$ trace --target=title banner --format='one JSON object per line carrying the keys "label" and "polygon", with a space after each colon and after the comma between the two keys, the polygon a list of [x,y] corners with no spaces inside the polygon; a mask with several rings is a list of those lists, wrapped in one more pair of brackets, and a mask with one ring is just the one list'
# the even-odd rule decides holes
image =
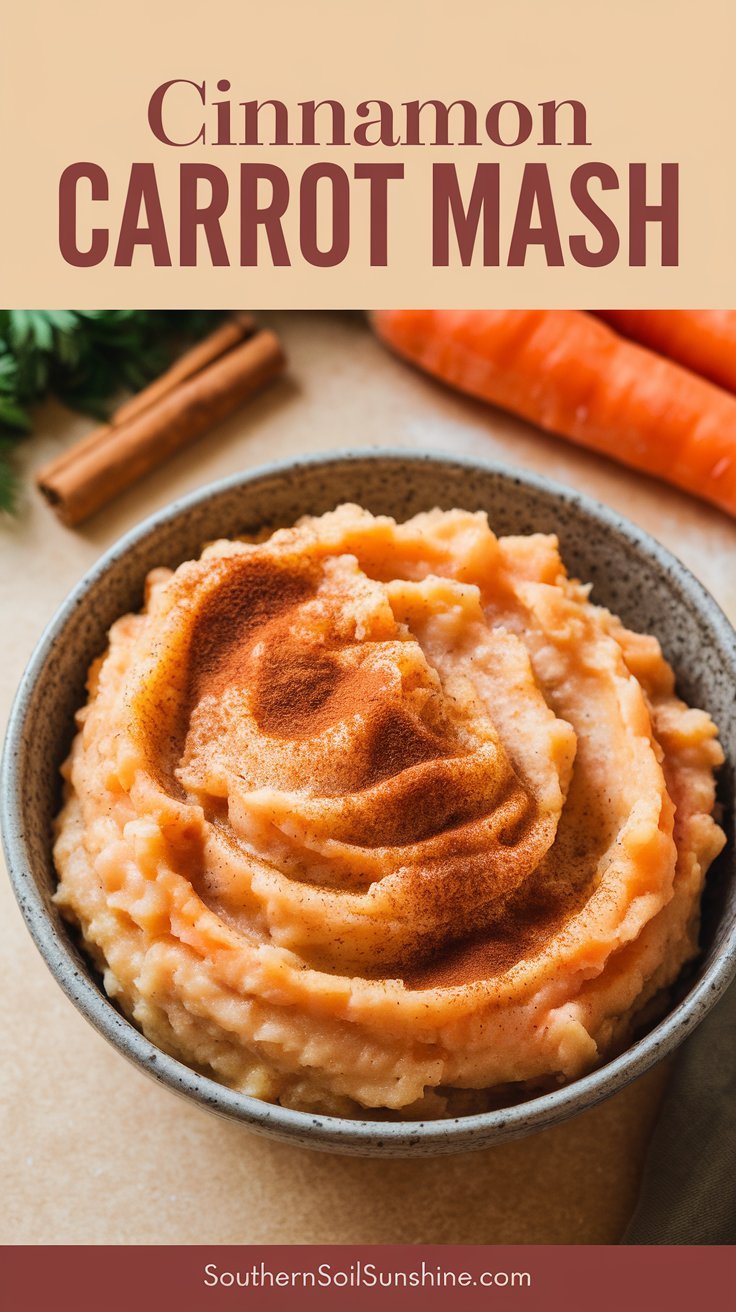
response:
{"label": "title banner", "polygon": [[225,0],[208,7],[185,0],[131,0],[121,10],[99,0],[28,0],[5,17],[2,56],[2,177],[0,268],[2,306],[230,307],[527,306],[729,306],[736,303],[736,265],[732,253],[736,168],[731,139],[736,93],[730,65],[736,32],[736,9],[722,0],[686,4],[671,0],[622,0],[614,7],[589,0],[442,0],[376,0],[367,8],[348,7],[342,0],[278,1],[262,6]]}

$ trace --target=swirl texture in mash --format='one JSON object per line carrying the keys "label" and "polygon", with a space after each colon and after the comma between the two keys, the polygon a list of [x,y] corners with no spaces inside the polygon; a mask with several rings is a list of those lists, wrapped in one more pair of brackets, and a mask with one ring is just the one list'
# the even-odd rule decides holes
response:
{"label": "swirl texture in mash", "polygon": [[400,525],[349,505],[255,543],[218,541],[199,560],[150,575],[145,610],[115,623],[107,652],[90,672],[89,698],[66,769],[67,789],[55,850],[61,907],[80,925],[111,994],[157,1045],[235,1088],[292,1106],[353,1115],[366,1107],[422,1116],[454,1114],[580,1075],[629,1035],[634,1019],[696,951],[699,898],[706,869],[724,841],[715,820],[713,771],[722,759],[710,717],[675,698],[672,675],[654,638],[631,634],[566,574],[552,536],[496,539],[483,514],[435,511]]}

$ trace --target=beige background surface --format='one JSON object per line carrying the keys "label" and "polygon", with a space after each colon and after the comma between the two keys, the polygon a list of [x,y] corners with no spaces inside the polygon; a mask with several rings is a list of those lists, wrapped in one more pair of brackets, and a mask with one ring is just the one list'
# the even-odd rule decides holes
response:
{"label": "beige background surface", "polygon": [[[45,969],[26,932],[5,879],[0,880],[0,949],[3,960],[0,1158],[0,1243],[527,1242],[616,1242],[634,1201],[641,1161],[667,1072],[661,1067],[597,1109],[550,1131],[476,1154],[418,1162],[379,1162],[315,1154],[258,1138],[179,1100],[128,1065],[78,1016]],[[736,618],[736,525],[710,508],[443,390],[386,355],[357,314],[273,313],[261,316],[281,333],[291,359],[290,375],[210,436],[120,499],[81,531],[64,530],[31,492],[18,521],[0,528],[0,663],[3,719],[35,639],[63,596],[115,537],[175,496],[231,472],[294,453],[354,445],[397,445],[499,458],[546,473],[609,502],[675,550]],[[39,434],[22,447],[27,474],[89,425],[50,406],[40,418]]]}

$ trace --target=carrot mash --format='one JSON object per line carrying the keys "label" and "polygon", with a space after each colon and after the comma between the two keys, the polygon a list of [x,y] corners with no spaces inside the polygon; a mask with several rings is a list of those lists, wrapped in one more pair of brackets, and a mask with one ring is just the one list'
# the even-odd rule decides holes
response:
{"label": "carrot mash", "polygon": [[89,696],[65,770],[66,797],[56,828],[57,902],[82,931],[109,993],[154,1043],[200,1071],[258,1098],[330,1114],[361,1115],[367,1107],[406,1117],[456,1115],[576,1078],[628,1039],[643,1010],[697,951],[699,900],[705,873],[725,840],[714,818],[714,769],[723,759],[710,716],[680,702],[656,638],[630,633],[565,572],[554,536],[495,537],[483,513],[432,511],[401,525],[347,504],[259,542],[217,541],[176,571],[156,570],[149,576],[145,610],[119,619],[89,677]]}

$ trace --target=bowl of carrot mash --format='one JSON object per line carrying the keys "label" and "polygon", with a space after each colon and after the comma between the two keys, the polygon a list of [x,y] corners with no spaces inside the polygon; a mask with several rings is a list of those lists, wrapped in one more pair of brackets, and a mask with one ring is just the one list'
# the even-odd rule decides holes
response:
{"label": "bowl of carrot mash", "polygon": [[4,830],[12,877],[31,932],[60,985],[116,1048],[169,1087],[262,1133],[349,1153],[425,1154],[468,1149],[554,1123],[613,1093],[678,1045],[721,994],[736,969],[736,894],[730,857],[732,764],[736,756],[736,636],[713,600],[667,551],[609,510],[538,476],[449,457],[357,452],[286,462],[205,489],[141,525],[104,557],[60,611],[40,643],[16,700],[5,753]]}

